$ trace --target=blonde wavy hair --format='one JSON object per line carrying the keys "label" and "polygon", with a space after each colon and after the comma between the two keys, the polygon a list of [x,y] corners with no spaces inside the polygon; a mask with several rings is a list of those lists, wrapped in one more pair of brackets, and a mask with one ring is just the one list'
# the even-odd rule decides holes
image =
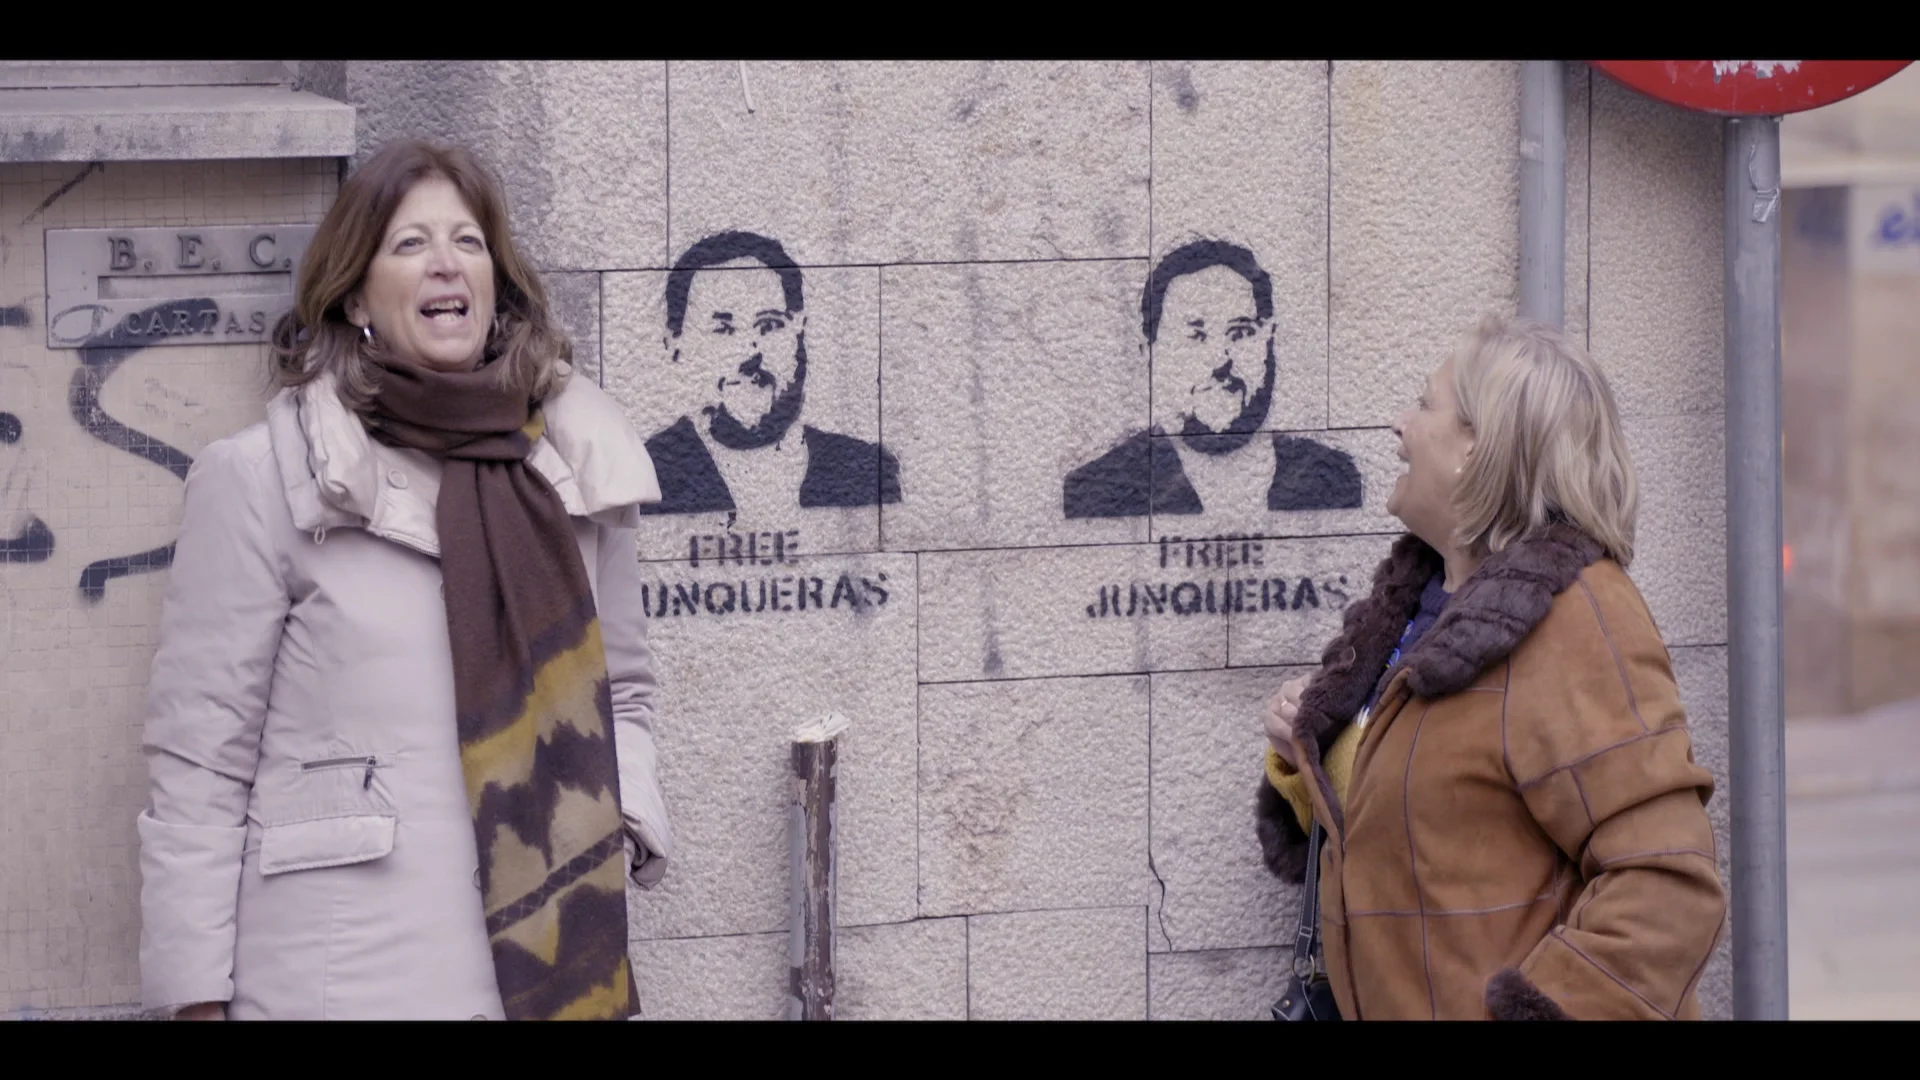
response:
{"label": "blonde wavy hair", "polygon": [[505,195],[495,173],[465,148],[419,140],[400,140],[383,147],[345,181],[304,255],[294,307],[276,322],[269,357],[269,378],[278,387],[299,387],[330,371],[335,377],[341,397],[352,410],[365,416],[378,387],[377,357],[384,355],[378,342],[370,345],[346,315],[347,300],[361,287],[394,212],[413,186],[432,177],[449,180],[478,219],[494,268],[496,303],[492,325],[480,364],[504,387],[521,391],[537,405],[557,386],[560,363],[572,361],[571,344],[551,314],[541,279],[519,253],[509,230]]}
{"label": "blonde wavy hair", "polygon": [[1454,539],[1463,549],[1485,556],[1556,520],[1563,520],[1591,536],[1623,568],[1631,564],[1639,499],[1636,474],[1623,434],[1614,397],[1602,371],[1581,346],[1563,333],[1534,322],[1490,314],[1479,319],[1454,356],[1454,384],[1461,420],[1475,436],[1453,499],[1459,522]]}

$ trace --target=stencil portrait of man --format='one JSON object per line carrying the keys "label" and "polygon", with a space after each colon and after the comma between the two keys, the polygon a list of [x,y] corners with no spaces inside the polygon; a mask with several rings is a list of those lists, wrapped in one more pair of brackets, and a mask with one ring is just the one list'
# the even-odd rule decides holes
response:
{"label": "stencil portrait of man", "polygon": [[[32,475],[20,443],[23,435],[23,423],[17,415],[0,407],[0,571],[9,563],[39,563],[49,560],[54,553],[55,538],[49,527],[33,511]],[[24,372],[24,368],[14,365],[6,366]]]}
{"label": "stencil portrait of man", "polygon": [[799,423],[806,401],[808,359],[803,274],[777,241],[749,232],[725,232],[692,244],[666,275],[666,341],[671,367],[698,387],[698,406],[646,440],[662,488],[662,501],[642,509],[651,515],[831,507],[864,507],[900,501],[897,460],[878,444]]}
{"label": "stencil portrait of man", "polygon": [[1199,514],[1210,508],[1253,508],[1263,503],[1269,512],[1353,508],[1363,505],[1360,472],[1348,453],[1302,436],[1259,432],[1278,392],[1272,283],[1249,249],[1219,240],[1200,240],[1173,250],[1152,269],[1142,299],[1142,332],[1151,350],[1155,424],[1129,435],[1103,455],[1067,474],[1063,489],[1063,509],[1067,519]]}

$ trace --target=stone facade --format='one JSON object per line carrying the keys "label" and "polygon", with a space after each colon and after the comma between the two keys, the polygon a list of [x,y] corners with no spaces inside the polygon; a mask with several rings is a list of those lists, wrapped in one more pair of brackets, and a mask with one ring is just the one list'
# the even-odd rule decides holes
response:
{"label": "stone facade", "polygon": [[339,165],[328,158],[222,162],[110,162],[102,164],[0,164],[0,866],[0,1008],[8,1013],[124,1004],[138,1001],[138,852],[133,820],[144,803],[145,767],[139,746],[146,685],[187,464],[208,444],[264,417],[265,346],[215,343],[138,348],[48,348],[43,237],[48,229],[318,223],[338,188]]}
{"label": "stone facade", "polygon": [[[494,162],[509,188],[517,237],[541,268],[587,368],[626,408],[679,500],[646,519],[639,549],[661,678],[661,768],[682,851],[661,887],[632,897],[634,959],[649,1017],[778,1017],[785,1001],[787,735],[828,710],[851,717],[840,770],[840,1014],[848,1018],[1255,1018],[1278,989],[1299,898],[1260,869],[1252,824],[1263,695],[1314,658],[1397,531],[1381,505],[1397,467],[1389,424],[1474,315],[1517,298],[1518,63],[591,63],[354,63],[312,73],[357,109],[360,157],[400,135],[458,139]],[[24,431],[0,452],[0,537],[38,515],[61,539],[48,560],[0,563],[0,857],[6,860],[0,1006],[38,1010],[129,1002],[136,983],[140,693],[164,571],[113,580],[96,604],[73,587],[88,561],[165,543],[178,516],[178,480],[74,421],[64,403],[76,357],[40,345],[40,231],[58,222],[142,223],[172,213],[167,184],[225,166],[110,167],[33,216],[76,167],[0,166],[4,282],[0,404]],[[1646,492],[1636,576],[1672,649],[1702,759],[1723,785],[1710,809],[1727,850],[1719,125],[1637,97],[1574,64],[1568,77],[1568,319],[1614,376]],[[179,350],[104,385],[106,412],[191,452],[258,416],[257,346]],[[1253,439],[1221,456],[1194,458],[1168,438],[1196,398],[1190,315],[1252,308],[1251,380],[1271,343],[1272,396]],[[750,420],[793,384],[804,341],[804,438],[761,449],[717,449],[700,434],[714,395],[714,300],[789,313],[757,329],[775,385],[721,393]],[[316,187],[298,211],[316,220],[334,180],[330,164],[275,167]],[[1731,1014],[1725,944],[1702,983],[1709,1016]],[[1252,262],[1179,275],[1209,240],[1237,245]],[[798,268],[783,279],[737,259],[774,240]],[[726,265],[695,272],[677,304],[670,267],[704,251]],[[233,214],[291,213],[263,200]]]}

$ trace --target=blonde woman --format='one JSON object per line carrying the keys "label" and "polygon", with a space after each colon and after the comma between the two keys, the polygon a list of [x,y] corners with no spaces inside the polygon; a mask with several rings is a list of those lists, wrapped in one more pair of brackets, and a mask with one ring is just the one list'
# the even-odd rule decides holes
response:
{"label": "blonde woman", "polygon": [[1559,332],[1489,315],[1428,378],[1417,402],[1393,425],[1406,466],[1386,504],[1408,530],[1376,572],[1370,595],[1352,607],[1314,674],[1287,683],[1267,703],[1268,762],[1258,801],[1258,831],[1270,870],[1300,880],[1312,825],[1322,827],[1318,891],[1326,973],[1343,1019],[1698,1019],[1696,985],[1723,928],[1726,906],[1706,807],[1713,778],[1695,763],[1669,656],[1647,607],[1629,577],[1637,501],[1636,480],[1607,381],[1583,350]]}

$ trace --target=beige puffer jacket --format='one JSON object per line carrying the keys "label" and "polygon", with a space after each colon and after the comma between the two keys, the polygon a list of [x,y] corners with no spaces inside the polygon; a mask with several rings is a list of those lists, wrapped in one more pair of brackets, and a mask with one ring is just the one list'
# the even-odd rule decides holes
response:
{"label": "beige puffer jacket", "polygon": [[[231,1018],[500,1018],[454,720],[454,688],[434,517],[440,465],[430,456],[375,443],[326,380],[275,396],[263,422],[209,446],[191,468],[151,682],[144,746],[150,774],[150,802],[138,819],[142,876],[141,969],[149,1008],[228,1000]],[[652,743],[655,675],[646,639],[634,534],[638,505],[660,498],[652,463],[619,407],[588,379],[570,376],[546,404],[547,430],[528,460],[557,490],[573,520],[602,621],[617,735],[621,796],[636,883],[657,883],[673,848]]]}

